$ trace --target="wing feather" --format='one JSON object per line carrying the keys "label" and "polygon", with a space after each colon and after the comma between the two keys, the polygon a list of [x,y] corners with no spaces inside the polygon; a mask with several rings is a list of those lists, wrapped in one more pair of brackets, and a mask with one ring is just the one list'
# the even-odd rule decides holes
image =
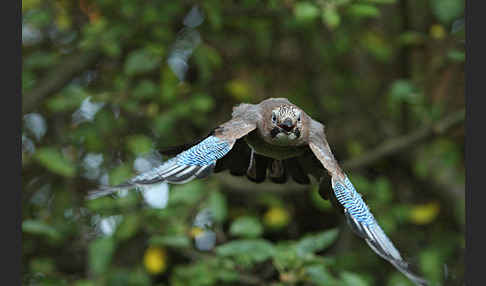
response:
{"label": "wing feather", "polygon": [[[175,157],[148,171],[140,174],[129,180],[117,186],[102,186],[98,189],[88,192],[88,199],[91,199],[106,195],[125,189],[164,182],[175,184],[182,184],[190,181],[196,178],[203,178],[210,175],[215,166],[217,161],[228,154],[238,139],[243,137],[256,128],[256,121],[255,110],[252,110],[252,105],[245,105],[239,111],[231,120],[219,126],[211,135],[184,151],[180,153]],[[180,150],[178,146],[171,151]]]}
{"label": "wing feather", "polygon": [[416,275],[412,272],[407,262],[403,260],[399,252],[394,245],[381,228],[361,196],[356,190],[346,175],[341,169],[333,155],[325,137],[324,128],[320,123],[313,121],[311,124],[311,130],[309,138],[309,146],[315,156],[321,163],[331,176],[331,184],[333,191],[331,197],[338,207],[343,210],[347,221],[351,229],[359,236],[364,239],[371,249],[377,254],[392,264],[397,269],[417,285],[428,285],[427,281]]}

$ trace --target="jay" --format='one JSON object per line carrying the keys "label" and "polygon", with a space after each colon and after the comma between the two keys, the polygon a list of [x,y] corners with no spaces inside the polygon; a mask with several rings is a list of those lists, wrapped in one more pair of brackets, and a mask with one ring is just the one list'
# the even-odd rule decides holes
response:
{"label": "jay", "polygon": [[[269,98],[257,104],[241,104],[233,108],[232,118],[214,129],[207,137],[192,143],[172,148],[162,153],[176,156],[149,171],[140,174],[117,186],[105,186],[90,193],[89,197],[94,198],[112,193],[118,190],[165,182],[176,184],[182,184],[197,178],[203,178],[214,172],[228,170],[232,175],[243,176],[254,182],[261,182],[268,178],[276,183],[285,183],[289,177],[299,184],[310,184],[309,175],[321,182],[319,193],[326,199],[330,199],[336,207],[342,211],[353,232],[363,239],[375,253],[386,260],[417,285],[427,285],[426,281],[413,273],[394,245],[384,232],[362,198],[341,168],[332,153],[324,131],[324,125],[313,119],[301,109],[284,98]],[[326,171],[330,175],[332,191],[328,188],[321,186]]]}

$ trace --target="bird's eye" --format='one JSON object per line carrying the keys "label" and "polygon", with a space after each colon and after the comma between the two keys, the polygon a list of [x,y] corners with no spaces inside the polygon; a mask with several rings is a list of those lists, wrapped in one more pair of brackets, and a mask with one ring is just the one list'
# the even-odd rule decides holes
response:
{"label": "bird's eye", "polygon": [[276,114],[274,113],[272,113],[272,122],[275,123],[277,118],[276,119]]}
{"label": "bird's eye", "polygon": [[301,122],[301,115],[299,115],[297,121],[300,122]]}

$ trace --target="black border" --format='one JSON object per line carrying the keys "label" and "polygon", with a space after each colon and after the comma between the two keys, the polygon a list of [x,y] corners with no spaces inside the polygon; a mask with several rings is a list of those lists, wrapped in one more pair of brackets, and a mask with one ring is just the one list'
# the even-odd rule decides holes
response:
{"label": "black border", "polygon": [[8,196],[2,200],[1,213],[3,231],[2,236],[2,257],[3,263],[2,272],[2,284],[11,285],[21,285],[21,170],[21,65],[21,13],[22,1],[2,1],[3,6],[1,19],[5,19],[1,25],[2,45],[2,54],[3,60],[1,81],[2,85],[2,110],[0,119],[4,130],[8,128],[10,132],[1,137],[3,142],[8,141],[8,147],[1,148],[4,154],[1,161],[3,166],[2,177],[8,181],[2,188],[2,194]]}
{"label": "black border", "polygon": [[[465,285],[475,285],[474,281],[478,281],[477,285],[484,283],[484,278],[479,276],[483,268],[485,251],[478,249],[481,245],[484,249],[484,234],[481,238],[477,235],[484,232],[476,232],[474,250],[472,244],[473,215],[476,223],[477,227],[484,228],[484,214],[480,213],[482,208],[481,203],[485,200],[484,195],[483,187],[478,176],[484,176],[484,162],[482,162],[484,152],[485,141],[484,136],[479,135],[473,136],[472,129],[474,124],[478,125],[477,130],[481,130],[484,135],[484,118],[478,118],[477,114],[471,110],[476,106],[476,113],[484,105],[484,96],[480,90],[475,92],[472,86],[473,82],[480,83],[484,81],[484,60],[477,57],[479,55],[484,58],[484,51],[486,46],[481,39],[481,35],[477,34],[479,40],[475,41],[475,50],[479,52],[473,62],[472,59],[472,22],[474,18],[476,22],[475,27],[479,27],[479,31],[483,30],[484,23],[479,23],[479,19],[483,19],[485,15],[480,15],[483,10],[479,6],[484,1],[476,1],[471,0],[465,1],[466,43],[465,84],[466,120],[465,155],[466,169],[466,244],[465,267]],[[476,210],[476,215],[473,214],[472,201],[474,197],[480,208]],[[472,5],[473,1],[475,5],[476,17],[473,16],[473,10]],[[474,144],[474,149],[475,155],[472,154]],[[477,83],[475,89],[479,89]],[[478,113],[484,116],[484,112]],[[483,154],[477,154],[481,150]],[[472,176],[475,172],[476,176]]]}

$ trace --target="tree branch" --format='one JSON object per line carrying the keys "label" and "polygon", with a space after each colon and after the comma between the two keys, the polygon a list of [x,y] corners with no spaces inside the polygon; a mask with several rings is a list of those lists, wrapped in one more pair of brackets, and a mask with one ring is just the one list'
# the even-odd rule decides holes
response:
{"label": "tree branch", "polygon": [[71,81],[74,77],[92,65],[95,64],[99,54],[94,52],[87,52],[89,53],[75,54],[67,59],[53,70],[33,89],[27,93],[23,95],[22,102],[22,110],[23,114],[30,112],[38,105],[40,101],[49,95],[58,91]]}
{"label": "tree branch", "polygon": [[344,169],[359,169],[368,166],[385,157],[402,151],[407,148],[415,145],[432,137],[438,136],[443,134],[453,127],[465,121],[465,109],[462,109],[446,117],[435,123],[403,136],[386,141],[375,149],[355,159],[345,161],[342,165]]}

